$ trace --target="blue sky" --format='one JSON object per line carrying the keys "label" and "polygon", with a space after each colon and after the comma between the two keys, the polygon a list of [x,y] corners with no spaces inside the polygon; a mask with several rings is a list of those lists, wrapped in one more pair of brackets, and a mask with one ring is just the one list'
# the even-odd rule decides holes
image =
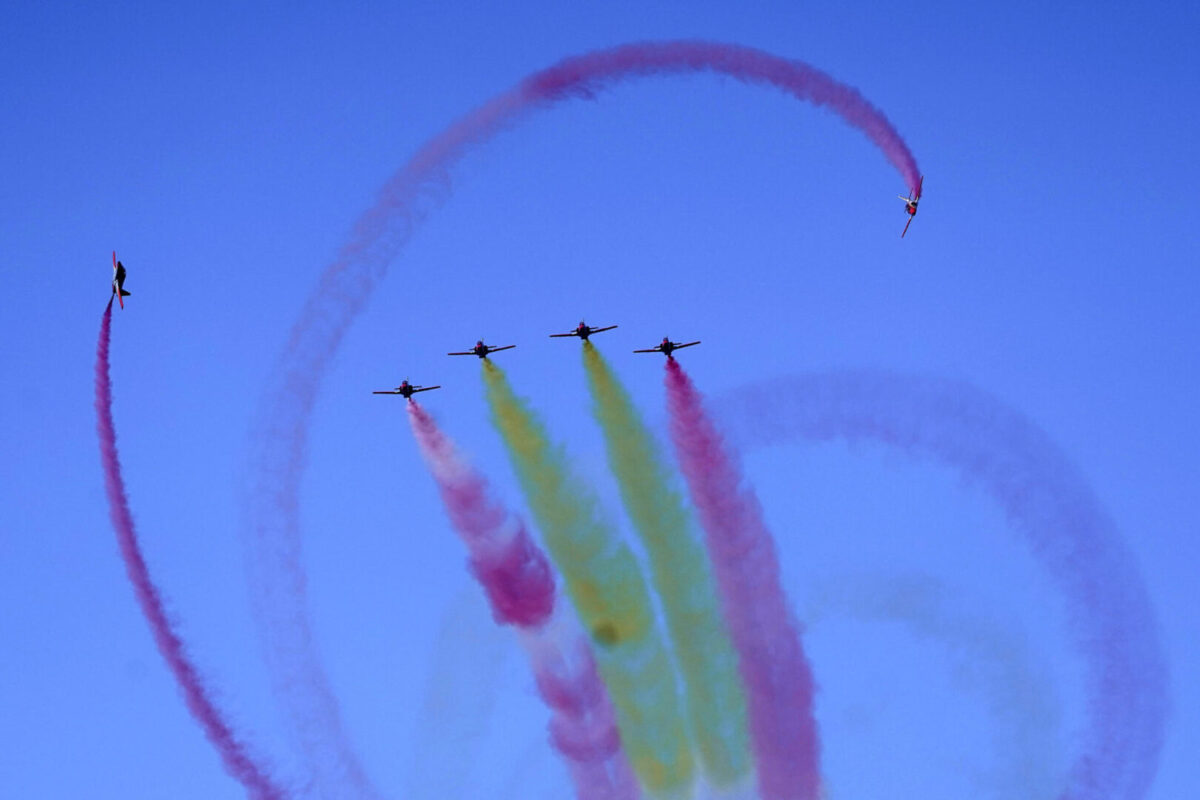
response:
{"label": "blue sky", "polygon": [[[380,185],[432,134],[524,75],[569,54],[637,39],[700,37],[735,42],[804,60],[861,89],[901,130],[928,179],[921,212],[903,242],[902,182],[868,142],[831,115],[761,89],[707,76],[641,81],[531,117],[470,154],[453,174],[453,192],[395,263],[341,348],[318,399],[302,508],[314,627],[351,735],[374,781],[390,796],[560,796],[565,778],[544,740],[544,718],[511,641],[490,630],[397,403],[368,394],[402,379],[444,385],[426,403],[518,511],[524,507],[484,405],[477,363],[443,356],[482,337],[519,348],[498,358],[621,520],[574,343],[544,338],[580,320],[621,327],[596,339],[654,425],[663,419],[661,363],[627,352],[663,337],[703,339],[685,363],[700,387],[716,395],[765,378],[846,368],[882,369],[967,381],[1023,413],[1049,434],[1085,476],[1133,553],[1154,604],[1171,673],[1172,713],[1153,799],[1181,798],[1199,777],[1192,756],[1200,739],[1196,564],[1198,296],[1194,218],[1199,107],[1194,6],[1094,4],[1085,13],[1022,2],[973,7],[950,3],[758,4],[454,4],[22,5],[9,13],[0,64],[3,249],[7,287],[0,491],[8,514],[0,533],[0,630],[8,655],[0,669],[0,797],[240,797],[186,712],[134,604],[106,517],[94,430],[90,374],[113,248],[129,267],[130,305],[113,323],[116,418],[131,499],[150,563],[200,663],[251,740],[287,775],[298,774],[251,619],[240,524],[251,417],[302,301]],[[941,585],[963,617],[1014,642],[1059,719],[1048,769],[1070,757],[1080,721],[1080,663],[1065,641],[1060,597],[989,498],[951,472],[871,446],[777,446],[745,455],[780,545],[787,587],[809,628],[833,797],[1001,795],[993,708],[964,648],[863,608],[870,593],[918,577]],[[859,603],[820,603],[822,586],[860,586]]]}

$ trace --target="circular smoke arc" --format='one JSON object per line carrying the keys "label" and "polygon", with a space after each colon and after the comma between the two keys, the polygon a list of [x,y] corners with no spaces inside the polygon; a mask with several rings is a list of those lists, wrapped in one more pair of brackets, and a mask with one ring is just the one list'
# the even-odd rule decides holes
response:
{"label": "circular smoke arc", "polygon": [[807,64],[743,46],[701,41],[669,41],[629,44],[572,57],[533,74],[462,117],[427,142],[383,187],[375,204],[362,215],[334,261],[325,270],[303,308],[266,389],[251,432],[250,486],[246,501],[248,559],[256,617],[277,696],[283,701],[314,782],[330,797],[378,797],[343,732],[337,703],[317,652],[308,616],[299,521],[299,488],[306,461],[308,430],[316,397],[329,364],[345,334],[394,259],[438,200],[445,196],[448,170],[472,148],[532,111],[570,99],[592,99],[608,85],[634,78],[712,72],[748,83],[773,87],[803,101],[828,108],[871,140],[911,187],[920,177],[914,156],[888,119],[853,88]]}
{"label": "circular smoke arc", "polygon": [[[266,390],[252,433],[252,482],[247,507],[250,559],[257,614],[278,694],[285,699],[318,784],[329,788],[329,796],[371,796],[375,793],[342,733],[337,704],[318,659],[308,621],[298,514],[300,481],[305,465],[309,422],[322,379],[348,328],[422,220],[445,195],[447,171],[472,148],[531,111],[571,98],[592,99],[606,86],[630,78],[713,71],[749,83],[772,86],[801,100],[829,108],[873,141],[910,187],[921,177],[914,158],[889,121],[856,91],[809,65],[745,47],[705,42],[665,42],[627,45],[570,58],[534,74],[463,117],[428,142],[384,186],[375,205],[365,212],[304,306]],[[1090,526],[1082,539],[1030,538],[1036,552],[1044,556],[1072,605],[1078,647],[1089,661],[1090,733],[1074,768],[1068,797],[1141,797],[1152,776],[1162,736],[1165,670],[1153,628],[1130,630],[1133,622],[1153,622],[1143,586],[1126,565],[1112,562],[1124,550],[1086,489],[1072,485],[1073,497],[1097,513],[1063,520],[1064,524]],[[1088,547],[1104,542],[1105,568],[1121,580],[1119,592],[1106,594],[1091,575],[1072,576],[1065,566],[1076,552],[1054,555],[1045,548],[1059,545]],[[1061,487],[1062,477],[1033,469],[1017,487],[996,477],[994,487],[1002,504],[1030,492],[1041,501],[1051,500],[1028,475],[1041,475]],[[1141,687],[1128,702],[1110,694],[1115,688]],[[1089,647],[1085,631],[1105,635],[1103,647]],[[1097,607],[1118,615],[1118,621],[1106,623]],[[984,449],[971,456],[987,463],[992,456]],[[927,443],[927,450],[942,455],[936,443]],[[1140,677],[1132,669],[1138,665],[1148,668]]]}
{"label": "circular smoke arc", "polygon": [[734,442],[744,450],[787,442],[874,441],[916,458],[931,459],[950,467],[981,488],[996,502],[1065,597],[1071,642],[1086,664],[1086,727],[1082,746],[1072,765],[1062,800],[1134,800],[1145,796],[1153,780],[1163,741],[1168,704],[1166,667],[1149,596],[1128,549],[1077,468],[1036,424],[976,387],[954,381],[881,372],[849,371],[787,377],[750,384],[718,400],[715,405]]}

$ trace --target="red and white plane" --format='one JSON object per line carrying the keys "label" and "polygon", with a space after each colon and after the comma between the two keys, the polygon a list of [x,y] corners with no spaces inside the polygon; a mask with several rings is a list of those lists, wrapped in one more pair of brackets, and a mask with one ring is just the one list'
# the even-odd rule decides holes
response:
{"label": "red and white plane", "polygon": [[673,359],[672,352],[675,350],[700,344],[700,340],[686,343],[672,342],[668,337],[664,337],[661,343],[654,348],[634,350],[635,353],[645,353],[660,352],[666,355],[669,359]]}
{"label": "red and white plane", "polygon": [[902,232],[902,238],[904,237],[911,223],[917,212],[918,204],[922,193],[923,183],[923,176],[921,176],[917,185],[912,191],[910,196],[898,196],[898,198],[904,201],[909,218]]}
{"label": "red and white plane", "polygon": [[115,251],[112,252],[113,267],[112,293],[118,298],[120,306],[123,310],[123,297],[130,296],[130,292],[124,290],[123,286],[126,276],[126,271],[122,263],[116,259]]}
{"label": "red and white plane", "polygon": [[426,387],[418,385],[412,385],[405,378],[399,386],[392,390],[387,390],[373,391],[373,394],[384,395],[400,395],[410,400],[415,393],[437,389],[441,388],[440,385]]}
{"label": "red and white plane", "polygon": [[572,332],[566,333],[553,334],[549,335],[551,338],[566,337],[578,337],[583,340],[587,340],[591,334],[610,330],[619,326],[615,325],[597,328],[586,325],[582,320],[577,327]]}
{"label": "red and white plane", "polygon": [[511,345],[496,347],[492,347],[485,344],[481,338],[471,350],[462,352],[451,352],[447,355],[455,356],[474,355],[480,358],[486,358],[491,353],[514,348],[516,345]]}

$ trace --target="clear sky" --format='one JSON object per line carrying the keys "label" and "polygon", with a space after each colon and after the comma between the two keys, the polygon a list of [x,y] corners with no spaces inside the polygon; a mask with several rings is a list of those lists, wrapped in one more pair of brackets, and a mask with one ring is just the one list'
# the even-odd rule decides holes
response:
{"label": "clear sky", "polygon": [[[108,522],[97,452],[91,373],[114,248],[129,269],[127,307],[113,323],[115,415],[125,474],[148,560],[198,661],[243,732],[287,779],[299,774],[251,619],[241,523],[252,416],[302,302],[380,186],[432,134],[525,75],[566,55],[633,40],[698,37],[739,43],[808,62],[861,89],[900,129],[927,177],[921,212],[903,241],[902,181],[867,140],[832,115],[771,91],[705,75],[640,81],[530,117],[470,154],[452,174],[452,192],[403,251],[341,347],[319,397],[301,503],[314,628],[351,737],[373,780],[388,797],[563,797],[567,777],[545,741],[543,712],[511,638],[492,630],[396,399],[370,395],[403,379],[443,385],[425,403],[517,511],[525,506],[486,410],[476,361],[443,356],[480,338],[519,348],[496,357],[623,524],[574,342],[545,338],[580,321],[621,326],[596,338],[653,426],[664,421],[661,358],[628,354],[665,336],[704,340],[681,357],[700,388],[718,396],[763,379],[855,368],[964,380],[1033,420],[1081,471],[1122,536],[1150,593],[1171,675],[1171,717],[1152,800],[1186,798],[1200,780],[1200,651],[1196,584],[1199,324],[1196,227],[1200,12],[1193,4],[909,3],[346,3],[203,4],[22,4],[6,12],[0,59],[0,231],[7,291],[0,426],[0,643],[0,797],[242,797],[187,712],[134,603]],[[786,444],[747,452],[745,465],[779,541],[786,588],[808,628],[831,798],[1013,796],[1015,763],[1056,775],[1074,754],[1081,723],[1081,662],[1066,640],[1063,603],[1045,573],[987,495],[948,468],[875,446]],[[998,659],[1031,688],[1039,724],[1001,714]],[[942,599],[919,621],[888,597],[914,584]]]}

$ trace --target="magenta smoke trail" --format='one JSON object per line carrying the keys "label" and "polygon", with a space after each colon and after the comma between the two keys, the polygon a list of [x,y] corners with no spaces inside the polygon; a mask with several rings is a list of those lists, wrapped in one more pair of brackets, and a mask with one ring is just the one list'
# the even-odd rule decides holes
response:
{"label": "magenta smoke trail", "polygon": [[581,637],[575,636],[572,646],[562,647],[553,635],[544,635],[529,643],[539,695],[555,711],[550,726],[551,742],[567,761],[579,800],[639,800],[641,793],[631,765],[622,748],[614,709],[589,647]]}
{"label": "magenta smoke trail", "polygon": [[874,372],[850,372],[791,377],[744,387],[718,405],[740,444],[746,448],[792,440],[873,440],[920,458],[933,458],[956,469],[986,491],[1003,510],[1065,596],[1072,642],[1086,663],[1087,726],[1080,752],[1074,761],[1063,800],[1138,800],[1145,797],[1153,780],[1163,742],[1168,703],[1167,671],[1150,600],[1133,558],[1077,468],[1032,421],[977,388],[951,381]]}
{"label": "magenta smoke trail", "polygon": [[819,790],[818,740],[813,708],[813,677],[782,587],[774,542],[765,525],[757,498],[745,485],[738,464],[704,410],[701,397],[676,360],[666,360],[666,380],[671,434],[701,522],[720,592],[723,610],[739,660],[739,669],[746,687],[748,714],[762,800],[816,800]]}
{"label": "magenta smoke trail", "polygon": [[456,449],[427,412],[416,401],[408,403],[409,420],[419,446],[432,472],[451,521],[469,549],[471,571],[483,587],[497,624],[513,624],[524,631],[540,695],[553,712],[550,725],[551,743],[565,757],[579,800],[635,800],[640,794],[630,766],[621,747],[615,715],[591,653],[581,637],[575,636],[571,645],[563,647],[564,634],[546,629],[555,610],[555,584],[549,561],[522,524],[491,498],[486,480],[459,456]]}
{"label": "magenta smoke trail", "polygon": [[873,141],[910,187],[920,178],[915,159],[890,122],[855,89],[806,64],[742,46],[700,41],[672,41],[630,44],[573,57],[531,75],[464,116],[430,140],[383,187],[374,206],[361,215],[349,239],[326,269],[302,310],[265,392],[252,430],[251,481],[247,498],[248,559],[254,594],[256,615],[276,693],[291,717],[317,781],[329,796],[374,794],[342,729],[339,710],[317,652],[308,616],[298,514],[300,485],[306,459],[308,427],[321,381],[351,322],[361,311],[377,283],[423,219],[448,190],[450,168],[470,150],[528,112],[571,98],[591,98],[606,85],[627,79],[704,72],[723,74],[747,83],[774,87],[797,99],[829,108]]}
{"label": "magenta smoke trail", "polygon": [[409,420],[421,451],[430,467],[452,524],[468,547],[471,571],[483,587],[497,623],[529,628],[539,627],[548,620],[555,607],[555,582],[548,559],[532,539],[523,524],[490,499],[487,483],[482,476],[463,461],[431,416],[417,402],[408,402]]}
{"label": "magenta smoke trail", "polygon": [[264,768],[251,757],[216,707],[194,664],[190,661],[183,643],[167,616],[159,590],[152,581],[140,548],[122,477],[113,418],[109,360],[112,308],[111,299],[103,316],[98,343],[95,376],[97,422],[101,459],[111,519],[125,566],[139,605],[149,624],[157,646],[183,693],[187,707],[217,750],[227,771],[246,788],[251,797],[263,800],[281,800],[288,795],[271,780]]}

